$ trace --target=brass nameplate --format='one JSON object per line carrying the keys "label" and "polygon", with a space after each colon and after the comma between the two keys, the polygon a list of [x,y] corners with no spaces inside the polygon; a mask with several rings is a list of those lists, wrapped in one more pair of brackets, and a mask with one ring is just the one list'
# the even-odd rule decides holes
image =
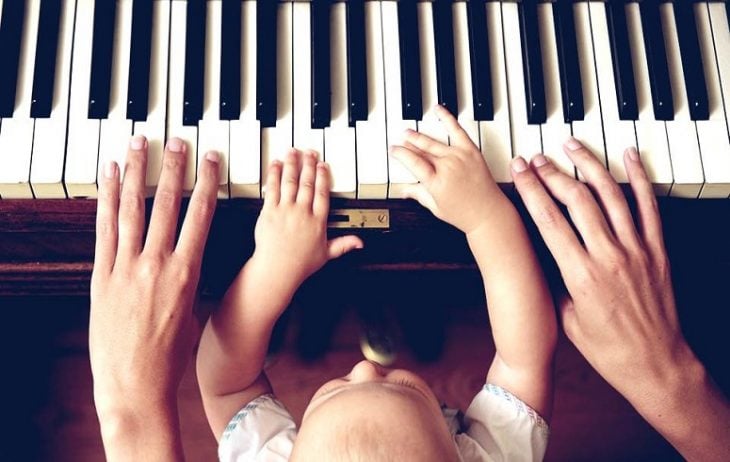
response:
{"label": "brass nameplate", "polygon": [[388,209],[331,209],[328,219],[328,227],[333,228],[356,228],[379,229],[388,229],[390,221]]}

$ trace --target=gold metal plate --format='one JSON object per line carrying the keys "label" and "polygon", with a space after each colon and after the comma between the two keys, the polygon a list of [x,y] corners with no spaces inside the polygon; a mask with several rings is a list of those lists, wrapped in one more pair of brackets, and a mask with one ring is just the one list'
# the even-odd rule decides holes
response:
{"label": "gold metal plate", "polygon": [[333,228],[349,228],[388,229],[390,221],[389,213],[389,209],[332,209],[328,218],[328,227]]}

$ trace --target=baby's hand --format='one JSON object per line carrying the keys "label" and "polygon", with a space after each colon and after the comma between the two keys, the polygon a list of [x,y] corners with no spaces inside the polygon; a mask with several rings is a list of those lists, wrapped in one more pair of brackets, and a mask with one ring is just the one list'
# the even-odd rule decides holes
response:
{"label": "baby's hand", "polygon": [[256,249],[251,261],[258,270],[263,270],[278,288],[293,291],[309,276],[318,270],[328,261],[336,258],[354,249],[363,247],[362,241],[357,236],[343,236],[328,241],[326,231],[329,207],[330,179],[327,163],[317,161],[316,153],[309,151],[301,153],[293,148],[287,155],[283,164],[279,161],[273,161],[268,173],[264,203],[255,228]]}
{"label": "baby's hand", "polygon": [[405,190],[405,196],[414,199],[427,208],[437,217],[449,223],[468,234],[484,222],[496,198],[505,198],[491,176],[481,153],[455,119],[443,106],[437,106],[435,110],[450,136],[451,147],[422,134],[409,130],[406,135],[404,146],[393,146],[390,151],[391,155],[411,171],[420,183],[407,186]]}

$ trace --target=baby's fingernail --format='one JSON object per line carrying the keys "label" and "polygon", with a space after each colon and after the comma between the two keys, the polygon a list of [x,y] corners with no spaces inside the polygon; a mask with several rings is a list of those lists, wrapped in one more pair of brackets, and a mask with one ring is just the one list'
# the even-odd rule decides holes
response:
{"label": "baby's fingernail", "polygon": [[145,148],[146,143],[146,139],[144,136],[140,135],[135,135],[137,136],[132,137],[130,141],[130,148],[133,150],[141,150]]}
{"label": "baby's fingernail", "polygon": [[214,151],[210,151],[206,153],[205,158],[209,161],[214,163],[218,163],[220,158],[218,153]]}
{"label": "baby's fingernail", "polygon": [[635,162],[639,161],[640,158],[637,149],[634,147],[629,147],[627,151],[629,159]]}
{"label": "baby's fingernail", "polygon": [[116,162],[114,161],[107,161],[104,166],[104,174],[105,178],[110,179],[114,178],[116,174],[117,166]]}
{"label": "baby's fingernail", "polygon": [[171,152],[181,153],[184,152],[185,146],[181,139],[175,138],[173,138],[168,141],[166,149]]}
{"label": "baby's fingernail", "polygon": [[541,167],[545,165],[549,162],[547,158],[544,155],[540,154],[532,158],[532,162],[535,167]]}
{"label": "baby's fingernail", "polygon": [[512,160],[511,165],[512,169],[517,173],[521,173],[525,171],[527,168],[527,164],[525,160],[521,157],[517,157]]}
{"label": "baby's fingernail", "polygon": [[579,149],[583,146],[582,145],[578,140],[574,138],[570,138],[565,144],[565,148],[566,147],[572,151]]}

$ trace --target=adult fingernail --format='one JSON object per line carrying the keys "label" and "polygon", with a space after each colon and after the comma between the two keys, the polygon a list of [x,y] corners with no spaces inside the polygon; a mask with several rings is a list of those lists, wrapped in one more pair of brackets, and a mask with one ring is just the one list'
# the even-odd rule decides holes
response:
{"label": "adult fingernail", "polygon": [[168,141],[167,146],[167,150],[171,152],[181,153],[183,152],[185,148],[185,144],[180,139],[176,138],[173,138]]}
{"label": "adult fingernail", "polygon": [[141,150],[145,148],[146,143],[146,139],[144,136],[140,135],[135,135],[137,136],[132,137],[130,141],[130,148],[133,150]]}
{"label": "adult fingernail", "polygon": [[110,179],[114,177],[116,173],[117,165],[115,161],[107,161],[104,166],[104,174],[105,178]]}
{"label": "adult fingernail", "polygon": [[521,157],[517,157],[512,160],[511,165],[512,169],[517,173],[519,173],[524,172],[527,168],[527,164],[525,160]]}
{"label": "adult fingernail", "polygon": [[631,147],[627,150],[628,152],[629,159],[636,162],[637,161],[639,161],[639,154],[636,148],[635,147]]}
{"label": "adult fingernail", "polygon": [[566,147],[572,151],[582,148],[582,144],[576,139],[574,138],[570,138],[565,144]]}
{"label": "adult fingernail", "polygon": [[214,151],[210,151],[206,153],[205,158],[209,161],[214,163],[218,163],[220,158],[218,153]]}
{"label": "adult fingernail", "polygon": [[548,160],[544,155],[540,154],[536,156],[532,159],[533,166],[538,167],[538,168],[548,164]]}

